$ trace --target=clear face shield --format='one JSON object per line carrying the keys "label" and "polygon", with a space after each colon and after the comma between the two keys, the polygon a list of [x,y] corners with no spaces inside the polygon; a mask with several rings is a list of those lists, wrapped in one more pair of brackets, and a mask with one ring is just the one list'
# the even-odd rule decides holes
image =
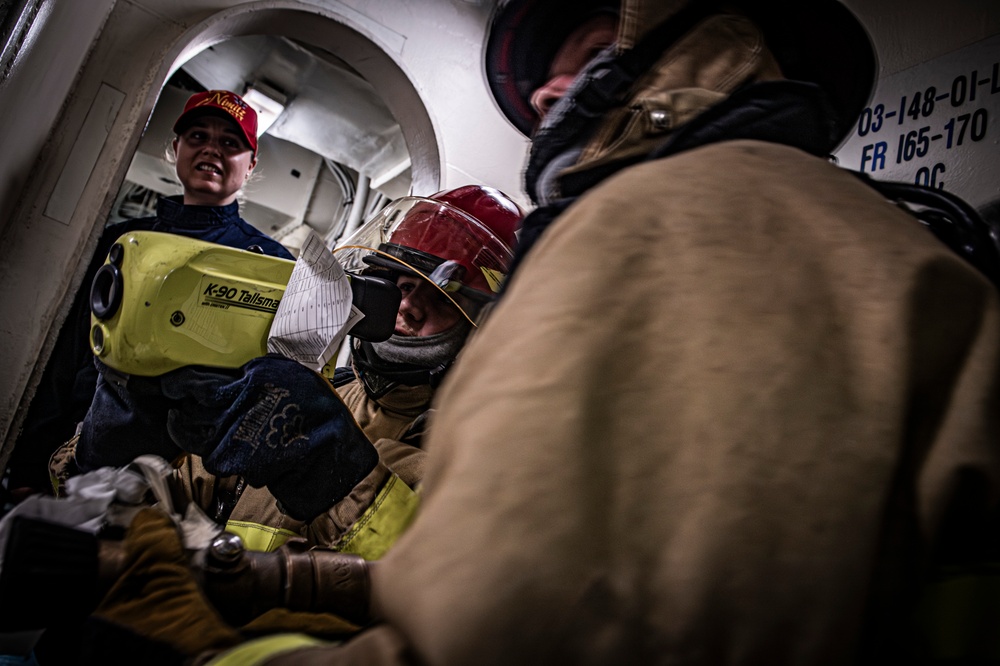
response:
{"label": "clear face shield", "polygon": [[422,197],[403,197],[391,203],[373,216],[354,233],[340,242],[333,251],[345,270],[351,273],[384,277],[394,281],[401,276],[416,277],[435,287],[474,327],[483,305],[493,300],[500,291],[512,259],[512,250],[487,227],[475,218],[449,203]]}

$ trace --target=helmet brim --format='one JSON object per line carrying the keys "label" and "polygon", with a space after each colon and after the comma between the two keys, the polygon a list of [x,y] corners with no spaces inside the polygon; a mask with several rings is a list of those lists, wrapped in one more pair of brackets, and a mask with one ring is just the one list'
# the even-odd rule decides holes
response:
{"label": "helmet brim", "polygon": [[495,297],[505,277],[512,258],[511,249],[485,225],[461,209],[446,201],[410,196],[397,199],[375,214],[352,234],[338,244],[334,252],[346,272],[361,274],[407,275],[419,277],[439,289],[462,310],[474,325],[478,305]]}
{"label": "helmet brim", "polygon": [[758,23],[786,78],[814,83],[824,90],[836,113],[835,146],[841,144],[853,131],[858,118],[871,99],[877,78],[878,66],[876,51],[865,27],[847,7],[837,0],[823,0],[809,3],[766,0],[748,0],[746,4],[748,14]]}
{"label": "helmet brim", "polygon": [[549,67],[560,45],[580,23],[599,12],[617,14],[620,0],[547,0],[541,3],[534,0],[513,0],[499,9],[495,16],[485,49],[486,76],[494,99],[507,119],[525,136],[530,136],[539,120],[530,103],[531,94],[547,80]]}

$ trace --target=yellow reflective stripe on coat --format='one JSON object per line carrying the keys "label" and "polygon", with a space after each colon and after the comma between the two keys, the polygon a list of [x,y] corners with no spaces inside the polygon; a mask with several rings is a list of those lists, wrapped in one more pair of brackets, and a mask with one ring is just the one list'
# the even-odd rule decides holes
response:
{"label": "yellow reflective stripe on coat", "polygon": [[393,544],[409,525],[419,506],[419,496],[396,475],[392,474],[371,505],[335,546],[336,551],[356,554],[367,560],[379,559]]}
{"label": "yellow reflective stripe on coat", "polygon": [[304,634],[278,634],[278,635],[252,640],[242,644],[209,661],[205,666],[255,666],[264,663],[280,653],[305,648],[322,646],[331,644]]}
{"label": "yellow reflective stripe on coat", "polygon": [[226,523],[225,531],[238,535],[242,539],[244,546],[247,550],[261,552],[270,552],[277,549],[291,538],[300,536],[296,533],[287,529],[271,527],[253,522],[231,520]]}

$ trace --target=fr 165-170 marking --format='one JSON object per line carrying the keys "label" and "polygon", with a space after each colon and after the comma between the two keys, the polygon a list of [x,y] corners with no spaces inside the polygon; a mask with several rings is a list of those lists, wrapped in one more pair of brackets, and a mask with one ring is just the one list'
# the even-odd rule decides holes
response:
{"label": "fr 165-170 marking", "polygon": [[[932,126],[926,126],[899,134],[895,154],[895,164],[902,164],[927,155],[933,143],[944,140],[944,148],[948,150],[962,145],[968,140],[975,142],[981,141],[986,138],[988,123],[988,113],[986,109],[980,108],[973,112],[963,114],[950,118],[938,132],[931,134]],[[881,141],[866,145],[862,148],[861,163],[861,170],[875,172],[886,168],[886,159],[889,153],[889,141]]]}
{"label": "fr 165-170 marking", "polygon": [[[990,113],[987,107],[995,101],[991,96],[1000,93],[1000,62],[995,62],[990,66],[969,69],[954,76],[949,86],[942,88],[932,85],[900,96],[898,102],[875,104],[863,110],[858,120],[857,137],[864,137],[891,133],[895,135],[861,145],[859,171],[873,173],[926,159],[937,163],[918,166],[916,172],[910,172],[915,183],[942,188],[947,167],[943,155],[949,151],[985,140],[990,130]],[[912,129],[892,130],[908,123],[923,123]]]}

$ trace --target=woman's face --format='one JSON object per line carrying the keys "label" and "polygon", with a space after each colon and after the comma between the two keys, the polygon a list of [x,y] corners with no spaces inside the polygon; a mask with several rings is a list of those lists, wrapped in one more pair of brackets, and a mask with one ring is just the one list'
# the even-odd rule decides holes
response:
{"label": "woman's face", "polygon": [[458,323],[462,316],[461,312],[436,288],[419,277],[401,276],[396,280],[402,296],[396,319],[395,334],[405,336],[427,336],[446,331]]}
{"label": "woman's face", "polygon": [[235,122],[216,116],[201,116],[173,140],[173,146],[176,159],[176,172],[184,188],[184,205],[221,206],[231,204],[255,167],[256,159]]}

